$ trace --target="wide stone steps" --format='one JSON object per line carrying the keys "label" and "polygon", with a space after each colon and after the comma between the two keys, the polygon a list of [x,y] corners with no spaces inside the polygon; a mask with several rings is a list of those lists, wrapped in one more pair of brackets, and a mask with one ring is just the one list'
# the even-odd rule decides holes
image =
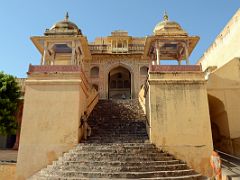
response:
{"label": "wide stone steps", "polygon": [[154,166],[152,165],[146,166],[146,164],[142,164],[141,166],[140,163],[138,165],[132,166],[125,166],[109,164],[103,164],[100,166],[88,166],[85,164],[67,164],[69,165],[63,164],[62,166],[55,168],[53,166],[53,169],[58,170],[71,171],[90,172],[88,171],[103,172],[144,172],[148,172],[153,170],[156,171],[166,171],[181,170],[185,170],[187,169],[187,165],[185,164],[162,165]]}
{"label": "wide stone steps", "polygon": [[[93,143],[97,141],[100,141],[106,143],[114,143],[114,142],[118,143],[123,142],[127,143],[136,142],[141,143],[148,142],[148,139],[146,138],[142,139],[144,138],[140,138],[138,137],[134,138],[130,137],[129,139],[122,137],[118,137],[120,138],[108,138],[110,139],[103,138],[99,139],[101,138],[92,138],[88,140],[88,142],[92,142]],[[83,140],[82,142],[87,142]]]}
{"label": "wide stone steps", "polygon": [[91,171],[87,172],[71,171],[56,171],[52,172],[52,176],[57,176],[63,178],[110,178],[108,179],[117,178],[138,179],[143,178],[147,178],[160,177],[158,176],[165,177],[184,176],[189,175],[193,175],[195,174],[194,170],[190,169],[186,169],[188,170],[180,170],[166,171],[162,171],[142,172],[138,172],[140,171],[134,172],[97,172]]}
{"label": "wide stone steps", "polygon": [[36,174],[30,179],[37,180],[47,179],[51,180],[60,179],[68,180],[73,179],[77,180],[80,179],[163,179],[184,180],[201,179],[201,175],[188,167],[187,164],[180,160],[175,159],[172,155],[157,148],[152,144],[149,141],[145,126],[146,117],[144,115],[139,105],[137,100],[120,100],[108,101],[100,101],[94,109],[88,121],[92,131],[91,135],[87,140],[83,140],[73,149],[66,153],[56,161],[49,165]]}
{"label": "wide stone steps", "polygon": [[[95,155],[91,156],[84,157],[84,160],[88,160],[105,161],[134,161],[138,162],[150,160],[151,161],[159,161],[170,160],[174,159],[174,158],[170,156],[166,156],[158,157],[160,156],[154,157],[140,157],[142,158],[136,157],[120,156],[93,156]],[[64,160],[71,161],[80,161],[81,159],[82,158],[77,156],[75,157],[74,155],[70,157],[65,157]]]}
{"label": "wide stone steps", "polygon": [[67,166],[71,165],[76,166],[80,166],[84,165],[89,166],[114,166],[112,167],[119,166],[126,166],[133,167],[137,166],[140,167],[144,167],[148,166],[149,167],[156,166],[171,165],[184,164],[183,162],[179,160],[173,159],[174,160],[158,161],[144,161],[140,162],[132,161],[133,162],[129,161],[126,162],[122,161],[89,161],[85,160],[77,161],[55,161],[54,160],[53,165],[48,165],[51,166],[59,166],[57,167],[63,166]]}

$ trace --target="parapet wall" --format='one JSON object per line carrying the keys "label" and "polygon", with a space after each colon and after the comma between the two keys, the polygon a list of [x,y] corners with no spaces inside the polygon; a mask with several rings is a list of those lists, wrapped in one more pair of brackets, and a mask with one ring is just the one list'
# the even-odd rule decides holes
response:
{"label": "parapet wall", "polygon": [[189,166],[201,173],[205,175],[210,175],[211,171],[210,169],[209,158],[213,149],[212,144],[212,139],[207,97],[206,84],[203,73],[200,71],[200,67],[192,66],[184,68],[180,66],[178,67],[168,68],[164,71],[161,67],[153,69],[149,73],[148,83],[149,87],[146,96],[146,109],[149,125],[149,129],[148,129],[150,140],[153,143],[157,146],[169,152],[178,158],[186,161]]}
{"label": "parapet wall", "polygon": [[201,58],[199,59],[197,64],[201,64],[203,68],[204,72],[208,67],[215,66],[218,68],[222,67],[224,65],[230,61],[232,59],[240,56],[239,42],[240,34],[239,27],[240,29],[240,9],[238,9],[236,13],[234,15],[229,21],[223,29],[216,38],[213,43],[207,50]]}

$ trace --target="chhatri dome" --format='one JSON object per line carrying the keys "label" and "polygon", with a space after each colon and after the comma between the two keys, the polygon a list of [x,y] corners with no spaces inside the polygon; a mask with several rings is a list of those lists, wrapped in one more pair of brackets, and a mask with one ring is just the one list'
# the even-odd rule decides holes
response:
{"label": "chhatri dome", "polygon": [[82,35],[82,32],[81,31],[76,24],[70,21],[69,20],[69,16],[67,12],[65,18],[65,19],[59,22],[58,22],[51,27],[50,29],[46,29],[45,33],[44,33],[46,36],[51,35]]}
{"label": "chhatri dome", "polygon": [[169,20],[168,16],[166,12],[164,12],[163,21],[159,22],[155,27],[153,31],[154,35],[167,36],[186,36],[188,35],[187,32],[182,29],[182,28],[177,22],[173,21],[169,21]]}

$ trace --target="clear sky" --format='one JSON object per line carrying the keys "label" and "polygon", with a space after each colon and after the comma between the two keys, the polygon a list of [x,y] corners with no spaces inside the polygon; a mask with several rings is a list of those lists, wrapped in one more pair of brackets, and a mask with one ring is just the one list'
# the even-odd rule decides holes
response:
{"label": "clear sky", "polygon": [[1,20],[0,25],[0,54],[0,70],[18,77],[25,77],[30,63],[36,65],[40,63],[40,54],[30,40],[30,36],[36,36],[43,35],[46,28],[50,28],[54,23],[63,19],[67,10],[69,12],[70,20],[77,24],[89,41],[93,41],[96,36],[105,36],[110,35],[111,31],[120,29],[128,31],[130,36],[146,36],[152,34],[152,30],[158,22],[162,20],[164,10],[168,11],[169,19],[177,22],[191,35],[198,35],[201,39],[190,58],[191,63],[195,64],[214,40],[226,24],[235,13],[240,6],[240,0],[38,0],[7,0],[0,3],[0,16]]}

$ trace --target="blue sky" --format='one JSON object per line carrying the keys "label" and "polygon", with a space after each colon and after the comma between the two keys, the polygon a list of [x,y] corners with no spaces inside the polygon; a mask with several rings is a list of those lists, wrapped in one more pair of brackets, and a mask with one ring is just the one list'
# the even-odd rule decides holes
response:
{"label": "blue sky", "polygon": [[195,64],[205,51],[209,47],[213,41],[240,6],[240,0],[148,0],[67,0],[43,0],[39,1],[27,0],[9,0],[0,2],[0,15],[1,19],[0,28],[0,50],[1,54],[0,59],[0,70],[18,77],[26,77],[26,73],[28,69],[29,64],[39,64],[40,60],[40,54],[30,40],[30,36],[36,36],[43,35],[46,28],[50,28],[54,23],[63,19],[67,10],[69,12],[70,20],[77,24],[89,41],[93,41],[96,36],[107,36],[114,30],[127,30],[131,36],[146,36],[152,34],[152,30],[158,22],[162,20],[164,10],[168,11],[169,19],[177,22],[191,35],[198,35],[201,39],[190,58],[191,63]]}

